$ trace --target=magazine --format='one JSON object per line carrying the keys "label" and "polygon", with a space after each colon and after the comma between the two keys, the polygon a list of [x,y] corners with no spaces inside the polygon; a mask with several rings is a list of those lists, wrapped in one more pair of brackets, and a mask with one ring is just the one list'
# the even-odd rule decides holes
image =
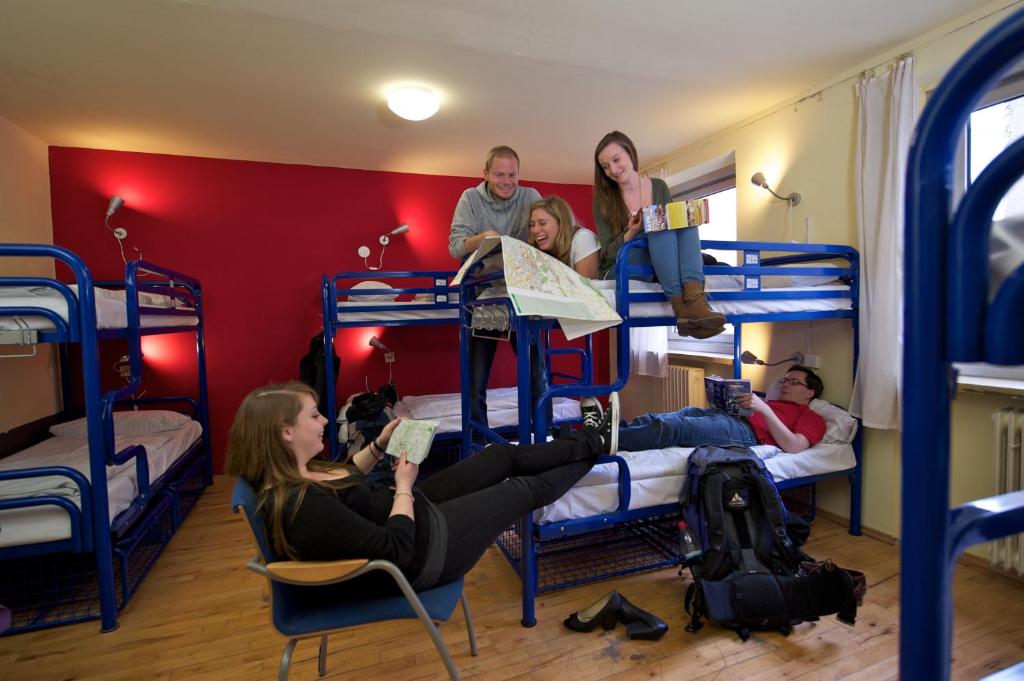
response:
{"label": "magazine", "polygon": [[642,212],[644,232],[653,232],[693,227],[708,223],[710,219],[708,202],[706,198],[672,202],[663,205],[657,204],[645,207]]}
{"label": "magazine", "polygon": [[707,402],[710,407],[719,409],[733,415],[747,416],[752,413],[752,409],[740,407],[736,401],[737,396],[751,393],[751,382],[747,379],[727,379],[714,375],[705,377],[705,389]]}
{"label": "magazine", "polygon": [[402,453],[406,452],[407,460],[411,463],[419,464],[427,457],[440,421],[430,420],[403,419],[394,430],[388,442],[386,453],[394,458],[400,458]]}

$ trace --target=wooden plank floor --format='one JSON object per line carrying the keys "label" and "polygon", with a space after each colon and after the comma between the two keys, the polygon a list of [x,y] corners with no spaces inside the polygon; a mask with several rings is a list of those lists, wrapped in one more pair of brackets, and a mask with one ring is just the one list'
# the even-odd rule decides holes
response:
{"label": "wooden plank floor", "polygon": [[[530,630],[519,626],[519,582],[499,551],[492,547],[467,578],[467,593],[477,630],[480,657],[470,657],[461,610],[441,630],[464,679],[585,681],[611,679],[616,681],[653,680],[863,679],[873,681],[897,678],[898,548],[868,537],[851,537],[837,524],[819,518],[807,550],[812,555],[863,570],[869,579],[868,597],[853,629],[829,617],[817,623],[799,625],[788,638],[778,634],[756,634],[744,644],[731,632],[709,625],[696,636],[684,631],[683,584],[672,569],[542,595],[537,602],[538,625]],[[120,618],[120,629],[101,636],[97,621],[0,639],[0,681],[131,679],[177,681],[198,679],[239,680],[275,679],[284,640],[272,632],[261,596],[263,580],[243,568],[252,553],[246,530],[229,509],[231,480],[221,476],[207,491]],[[1024,659],[1024,591],[1020,583],[977,566],[963,565],[957,570],[953,677],[973,680]],[[363,627],[331,638],[327,678],[409,681],[446,678],[442,664],[419,622],[395,622]],[[597,600],[612,587],[669,622],[670,632],[659,642],[629,641],[621,625],[611,632],[575,633],[560,624],[567,615]],[[316,680],[316,641],[299,643],[290,679]]]}

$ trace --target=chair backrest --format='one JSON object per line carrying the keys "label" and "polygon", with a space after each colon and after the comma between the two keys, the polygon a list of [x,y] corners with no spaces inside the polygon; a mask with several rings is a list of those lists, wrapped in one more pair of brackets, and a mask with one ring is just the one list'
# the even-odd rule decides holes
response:
{"label": "chair backrest", "polygon": [[236,482],[232,497],[232,508],[234,512],[242,514],[252,532],[260,558],[265,564],[276,560],[277,556],[273,549],[261,514],[258,510],[258,502],[256,493],[252,486],[240,477]]}

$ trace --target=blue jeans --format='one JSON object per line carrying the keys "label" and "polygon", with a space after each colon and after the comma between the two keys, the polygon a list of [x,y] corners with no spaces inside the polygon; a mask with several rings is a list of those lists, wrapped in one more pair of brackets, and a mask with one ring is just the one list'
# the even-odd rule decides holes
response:
{"label": "blue jeans", "polygon": [[[471,336],[469,340],[469,352],[470,416],[472,420],[487,425],[486,390],[498,344],[498,340]],[[530,346],[530,356],[531,405],[535,407],[541,394],[547,390],[547,378],[545,364],[538,347]],[[549,401],[547,409],[548,424],[552,423],[552,405]],[[516,337],[514,333],[510,337],[512,350],[516,351]],[[475,440],[479,441],[480,437],[474,436]]]}
{"label": "blue jeans", "polygon": [[[648,249],[636,248],[631,249],[628,256],[630,265],[652,265],[657,279],[668,296],[682,294],[682,284],[686,281],[704,282],[703,263],[700,248],[699,232],[695,227],[646,234],[648,241]],[[613,276],[614,267],[608,276]]]}
{"label": "blue jeans", "polygon": [[718,410],[695,407],[686,407],[677,412],[644,414],[619,430],[619,448],[629,451],[638,451],[677,446],[693,447],[703,445],[730,446],[751,446],[757,444],[753,430],[745,420]]}

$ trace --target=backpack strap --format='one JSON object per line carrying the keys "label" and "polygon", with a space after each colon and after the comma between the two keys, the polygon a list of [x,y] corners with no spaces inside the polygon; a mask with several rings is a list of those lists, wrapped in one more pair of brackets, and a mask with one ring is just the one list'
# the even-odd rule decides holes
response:
{"label": "backpack strap", "polygon": [[704,626],[702,622],[700,613],[703,607],[701,592],[697,585],[696,579],[688,586],[684,600],[684,607],[686,612],[691,615],[691,622],[684,627],[686,631],[692,633],[697,633]]}

